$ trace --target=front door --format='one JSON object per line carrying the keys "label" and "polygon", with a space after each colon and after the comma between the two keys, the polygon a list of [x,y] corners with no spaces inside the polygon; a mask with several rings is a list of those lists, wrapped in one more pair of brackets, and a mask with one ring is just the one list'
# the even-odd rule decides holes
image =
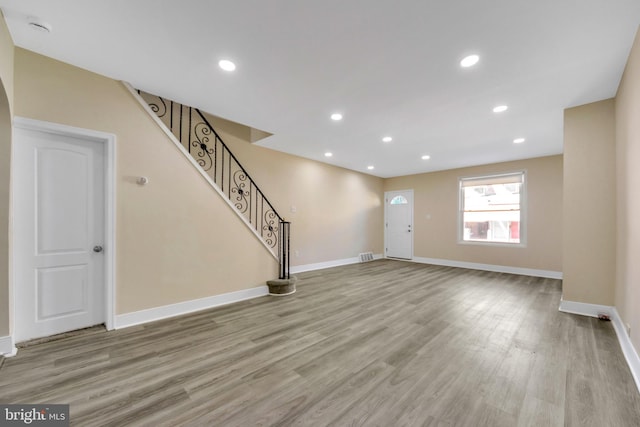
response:
{"label": "front door", "polygon": [[404,190],[400,191],[385,192],[385,231],[386,253],[387,257],[407,259],[412,259],[413,255],[413,190]]}
{"label": "front door", "polygon": [[14,132],[13,192],[14,232],[14,246],[15,338],[17,342],[105,323],[104,258],[102,247],[104,243],[105,167],[105,151],[104,142],[44,131],[16,128]]}

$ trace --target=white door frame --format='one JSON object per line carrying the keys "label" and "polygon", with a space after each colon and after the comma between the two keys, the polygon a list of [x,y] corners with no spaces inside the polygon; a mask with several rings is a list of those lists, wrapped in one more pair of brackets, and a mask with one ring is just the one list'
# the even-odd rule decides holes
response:
{"label": "white door frame", "polygon": [[[96,141],[104,144],[105,152],[105,209],[104,216],[105,220],[104,229],[105,242],[104,259],[105,263],[104,276],[105,326],[109,331],[115,328],[115,265],[116,255],[115,214],[116,210],[115,183],[116,135],[107,133],[21,117],[13,117],[13,127],[21,129]],[[10,278],[10,297],[11,336],[15,338],[15,309],[16,305],[14,288],[15,284],[15,273],[16,269],[14,252],[16,236],[12,233],[11,240],[11,256],[12,272]],[[13,230],[13,218],[22,213],[15,211],[16,206],[12,203],[10,216],[11,230]],[[20,191],[12,186],[15,181],[13,178],[11,192]],[[14,149],[12,153],[12,168],[16,166],[13,160]]]}
{"label": "white door frame", "polygon": [[414,210],[415,202],[414,193],[413,189],[408,189],[404,190],[392,190],[384,192],[384,254],[384,258],[387,258],[387,251],[388,245],[387,235],[388,229],[387,224],[388,216],[387,212],[388,206],[388,202],[387,202],[390,193],[405,192],[411,193],[412,197],[411,222],[411,229],[412,227],[411,236],[411,259],[413,259],[414,253],[414,237],[415,233],[414,220]]}

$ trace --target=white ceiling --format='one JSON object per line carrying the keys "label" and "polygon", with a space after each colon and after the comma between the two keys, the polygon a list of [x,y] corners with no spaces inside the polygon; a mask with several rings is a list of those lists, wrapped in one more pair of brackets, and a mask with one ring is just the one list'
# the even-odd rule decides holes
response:
{"label": "white ceiling", "polygon": [[[562,153],[563,108],[614,97],[640,20],[640,0],[321,0],[133,0],[0,0],[0,4],[16,45],[113,78],[127,81],[137,88],[201,108],[215,115],[274,134],[259,145],[383,177],[395,176]],[[482,57],[476,67],[462,70],[458,61],[471,52]],[[50,34],[35,31],[26,24],[35,18],[52,25]],[[222,72],[216,63],[226,57],[238,65],[234,73]],[[498,104],[508,104],[508,111],[497,116],[491,109]],[[345,119],[335,123],[328,118],[332,112],[341,112]],[[516,137],[527,138],[524,144],[512,144]],[[391,144],[380,141],[386,134],[393,137]],[[323,155],[327,150],[335,154],[329,160]],[[420,160],[425,153],[432,159]]]}

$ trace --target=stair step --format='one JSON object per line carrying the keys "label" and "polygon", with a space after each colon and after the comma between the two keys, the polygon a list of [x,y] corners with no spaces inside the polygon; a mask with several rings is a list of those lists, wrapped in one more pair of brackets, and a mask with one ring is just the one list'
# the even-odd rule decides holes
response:
{"label": "stair step", "polygon": [[292,294],[296,291],[296,287],[297,277],[292,275],[289,279],[278,279],[267,281],[267,284],[269,288],[269,294],[275,296],[283,296]]}

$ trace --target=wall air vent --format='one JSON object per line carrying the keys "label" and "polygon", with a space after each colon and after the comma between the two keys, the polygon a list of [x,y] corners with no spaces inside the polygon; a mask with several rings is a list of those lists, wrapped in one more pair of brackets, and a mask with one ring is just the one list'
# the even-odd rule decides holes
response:
{"label": "wall air vent", "polygon": [[360,262],[366,262],[371,261],[375,258],[373,258],[373,253],[371,252],[364,252],[366,253],[361,253],[359,254],[359,258]]}

